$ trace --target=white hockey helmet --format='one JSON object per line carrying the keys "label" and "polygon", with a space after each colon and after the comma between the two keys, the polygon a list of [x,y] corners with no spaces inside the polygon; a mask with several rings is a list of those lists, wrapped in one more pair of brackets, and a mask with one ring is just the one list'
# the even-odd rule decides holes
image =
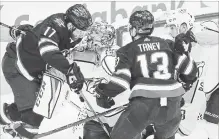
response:
{"label": "white hockey helmet", "polygon": [[169,27],[173,25],[175,25],[179,33],[179,31],[180,27],[183,23],[187,25],[187,30],[188,30],[193,27],[195,20],[194,16],[190,13],[189,13],[187,9],[177,9],[173,11],[168,11],[170,12],[166,14],[166,23],[165,27]]}

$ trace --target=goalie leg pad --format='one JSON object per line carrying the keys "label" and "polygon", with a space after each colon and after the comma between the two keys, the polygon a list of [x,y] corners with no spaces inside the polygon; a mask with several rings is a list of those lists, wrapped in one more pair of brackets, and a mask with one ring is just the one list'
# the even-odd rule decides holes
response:
{"label": "goalie leg pad", "polygon": [[[83,139],[110,139],[109,137],[102,127],[101,127],[100,123],[99,123],[95,121],[90,121],[86,123],[85,122],[84,128]],[[111,128],[107,125],[106,124],[106,128],[107,126],[109,130],[107,131],[111,130],[109,128]]]}

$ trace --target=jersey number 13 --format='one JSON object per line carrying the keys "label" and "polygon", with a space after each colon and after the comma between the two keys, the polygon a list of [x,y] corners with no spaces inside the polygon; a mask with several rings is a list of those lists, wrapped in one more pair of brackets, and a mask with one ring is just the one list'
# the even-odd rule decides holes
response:
{"label": "jersey number 13", "polygon": [[162,63],[157,65],[157,67],[156,71],[153,72],[153,77],[157,79],[168,79],[172,76],[171,75],[168,70],[169,62],[168,55],[164,52],[155,52],[151,54],[150,61],[147,60],[146,54],[139,55],[137,58],[137,61],[140,62],[140,66],[141,72],[144,77],[150,77],[149,74],[148,64],[153,63],[158,63],[158,59],[161,59]]}

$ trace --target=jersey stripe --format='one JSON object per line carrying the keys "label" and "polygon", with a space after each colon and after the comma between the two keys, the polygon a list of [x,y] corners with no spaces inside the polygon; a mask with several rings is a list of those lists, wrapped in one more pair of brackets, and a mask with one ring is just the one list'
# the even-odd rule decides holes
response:
{"label": "jersey stripe", "polygon": [[40,42],[39,40],[38,46],[40,46],[44,43],[48,42],[52,43],[57,46],[59,45],[54,41],[48,38],[40,38]]}
{"label": "jersey stripe", "polygon": [[31,81],[35,80],[34,79],[34,77],[29,74],[25,67],[24,67],[22,62],[21,61],[20,55],[19,52],[19,47],[21,43],[22,39],[22,36],[18,38],[17,41],[16,45],[17,55],[17,64],[16,62],[19,71],[24,77]]}
{"label": "jersey stripe", "polygon": [[163,85],[157,85],[141,84],[137,84],[132,88],[132,92],[130,98],[139,96],[143,96],[148,98],[152,98],[169,97],[176,97],[184,94],[185,92],[185,91],[181,84],[179,83],[173,83],[175,84]]}
{"label": "jersey stripe", "polygon": [[176,69],[181,69],[182,64],[183,64],[186,59],[186,55],[184,53],[183,55],[178,57],[177,66],[176,64]]}
{"label": "jersey stripe", "polygon": [[158,90],[162,90],[165,91],[178,89],[178,88],[182,87],[182,84],[181,84],[177,82],[176,83],[167,85],[160,85],[162,84],[158,85],[146,84],[137,84],[131,89],[134,90],[140,89],[151,90],[156,90],[154,91]]}
{"label": "jersey stripe", "polygon": [[129,69],[119,69],[115,72],[113,73],[116,74],[123,74],[131,78],[131,73]]}
{"label": "jersey stripe", "polygon": [[55,51],[59,51],[59,48],[57,46],[53,45],[47,45],[47,46],[40,48],[40,54],[42,55],[48,52]]}
{"label": "jersey stripe", "polygon": [[184,72],[185,75],[188,75],[192,72],[193,68],[193,60],[190,58],[189,62]]}
{"label": "jersey stripe", "polygon": [[112,82],[118,85],[119,85],[125,89],[131,88],[130,87],[130,86],[129,82],[128,82],[122,78],[117,77],[113,76],[112,76],[110,80]]}

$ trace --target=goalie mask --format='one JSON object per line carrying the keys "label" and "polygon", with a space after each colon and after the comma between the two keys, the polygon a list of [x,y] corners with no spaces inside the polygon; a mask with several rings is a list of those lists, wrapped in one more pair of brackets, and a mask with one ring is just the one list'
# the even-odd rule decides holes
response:
{"label": "goalie mask", "polygon": [[110,49],[114,43],[115,37],[115,28],[111,25],[110,25],[106,22],[95,22],[90,28],[85,35],[82,40],[78,45],[76,49],[80,51],[88,50],[91,51],[96,51],[94,52],[100,51],[105,48],[106,48]]}
{"label": "goalie mask", "polygon": [[167,14],[166,12],[166,26],[165,24],[166,29],[168,29],[169,34],[174,38],[179,34],[181,33],[185,33],[190,29],[192,28],[195,20],[194,16],[191,14],[185,9],[176,9],[178,10],[168,12]]}
{"label": "goalie mask", "polygon": [[88,32],[86,38],[87,36],[87,50],[92,50],[97,51],[103,48],[111,48],[114,43],[115,37],[115,28],[111,25],[110,25],[106,22],[95,22],[93,26],[92,25]]}

